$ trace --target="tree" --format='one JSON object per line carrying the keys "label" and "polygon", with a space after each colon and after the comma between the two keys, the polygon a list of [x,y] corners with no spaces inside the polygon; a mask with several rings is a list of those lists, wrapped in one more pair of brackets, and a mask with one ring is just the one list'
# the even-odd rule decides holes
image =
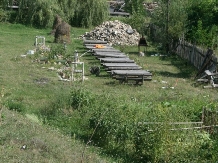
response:
{"label": "tree", "polygon": [[104,21],[108,18],[109,10],[108,2],[105,0],[84,0],[82,1],[78,0],[77,3],[75,13],[75,15],[71,21],[72,26],[73,25],[85,27],[89,27],[98,25]]}
{"label": "tree", "polygon": [[151,17],[151,22],[155,28],[157,33],[156,34],[160,43],[162,43],[163,47],[168,54],[169,47],[177,42],[180,36],[181,37],[185,32],[186,28],[186,23],[187,17],[186,8],[188,5],[188,0],[182,0],[184,1],[176,0],[158,0],[158,6],[154,11],[154,12]]}
{"label": "tree", "polygon": [[202,45],[209,46],[211,47],[216,37],[218,29],[217,30],[218,20],[217,22],[218,11],[217,7],[218,5],[218,1],[212,0],[208,1],[208,0],[195,1],[193,0],[190,5],[187,11],[188,11],[188,18],[187,16],[188,22],[187,27],[186,38],[193,42],[195,42]]}
{"label": "tree", "polygon": [[125,11],[131,14],[130,18],[126,20],[126,23],[129,24],[141,34],[144,35],[144,31],[146,20],[147,20],[146,13],[145,9],[143,5],[144,0],[125,0]]}
{"label": "tree", "polygon": [[[36,0],[19,0],[19,8],[18,12],[15,17],[16,22],[32,25],[40,27],[48,27],[52,26],[53,21],[56,15],[58,15],[64,20],[72,25],[74,25],[88,27],[97,25],[104,21],[107,17],[109,12],[108,11],[108,2],[105,0],[82,0],[84,1],[78,0]],[[8,4],[12,4],[13,0],[0,0],[0,1],[3,5],[3,7],[6,11]]]}

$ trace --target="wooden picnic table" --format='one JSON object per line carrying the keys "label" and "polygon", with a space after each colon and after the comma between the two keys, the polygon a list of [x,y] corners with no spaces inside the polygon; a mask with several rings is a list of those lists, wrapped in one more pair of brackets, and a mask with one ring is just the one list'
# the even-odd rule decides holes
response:
{"label": "wooden picnic table", "polygon": [[114,70],[111,72],[115,75],[139,75],[152,76],[152,73],[148,72],[150,71],[142,70]]}
{"label": "wooden picnic table", "polygon": [[129,13],[123,12],[110,12],[110,15],[113,16],[124,16],[129,17],[131,15]]}
{"label": "wooden picnic table", "polygon": [[111,58],[107,57],[105,58],[99,58],[100,61],[106,63],[106,62],[113,63],[134,63],[134,60],[132,60],[128,58]]}
{"label": "wooden picnic table", "polygon": [[122,55],[127,55],[125,53],[119,52],[109,52],[101,51],[97,51],[92,54],[94,55],[103,55],[101,54],[105,55],[103,54],[109,54]]}
{"label": "wooden picnic table", "polygon": [[[94,46],[85,45],[86,48],[91,49],[99,49],[101,48],[98,48],[93,45]],[[104,48],[101,49],[111,49],[114,47],[109,46],[105,46],[104,44]]]}
{"label": "wooden picnic table", "polygon": [[99,48],[92,46],[84,46],[88,49],[93,49],[91,50],[96,49],[114,49],[112,48],[114,47],[106,46],[103,48]]}
{"label": "wooden picnic table", "polygon": [[117,67],[107,67],[104,69],[111,72],[113,70],[140,70],[143,68],[139,66],[123,67],[115,66]]}
{"label": "wooden picnic table", "polygon": [[127,58],[127,56],[123,54],[115,54],[111,53],[113,54],[97,54],[93,55],[96,56],[98,58],[107,57],[120,58]]}
{"label": "wooden picnic table", "polygon": [[[96,44],[84,44],[84,46],[94,46],[98,44]],[[107,44],[99,44],[105,46],[110,46],[110,45],[106,43]],[[111,45],[111,47],[112,47],[112,46]]]}
{"label": "wooden picnic table", "polygon": [[135,63],[102,63],[103,66],[108,67],[134,67],[139,66]]}
{"label": "wooden picnic table", "polygon": [[111,73],[112,77],[116,79],[117,80],[118,80],[122,83],[128,83],[129,81],[133,81],[137,82],[134,84],[144,84],[142,83],[146,80],[150,80],[152,79],[151,76],[152,78],[152,73],[149,72],[145,70],[112,70]]}
{"label": "wooden picnic table", "polygon": [[121,52],[121,51],[113,48],[109,49],[103,48],[99,48],[97,49],[97,48],[92,50],[95,52]]}
{"label": "wooden picnic table", "polygon": [[87,44],[107,44],[107,41],[95,40],[84,40],[84,42],[82,43]]}

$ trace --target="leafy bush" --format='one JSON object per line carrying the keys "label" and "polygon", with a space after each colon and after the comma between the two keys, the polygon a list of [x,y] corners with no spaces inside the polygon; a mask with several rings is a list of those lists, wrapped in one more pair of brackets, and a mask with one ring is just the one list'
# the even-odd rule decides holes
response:
{"label": "leafy bush", "polygon": [[[193,130],[181,130],[182,126],[174,126],[169,124],[172,122],[185,122],[190,120],[186,116],[185,111],[181,108],[168,102],[158,104],[152,103],[154,104],[145,103],[143,104],[131,103],[113,100],[114,104],[113,107],[107,109],[106,114],[103,115],[105,108],[98,108],[90,119],[90,127],[95,130],[93,138],[94,144],[103,147],[107,153],[111,154],[115,157],[121,157],[126,162],[165,162],[190,161],[193,159],[200,160],[197,156],[201,150],[203,144],[200,142],[203,140],[198,139],[200,132],[193,132]],[[171,131],[172,127],[176,131]],[[212,148],[209,144],[208,149]],[[143,122],[154,122],[152,123],[145,123]]]}
{"label": "leafy bush", "polygon": [[75,26],[89,27],[96,26],[100,24],[108,18],[108,2],[105,0],[84,0],[82,1],[78,0],[77,2],[75,14],[71,22],[72,22],[71,24]]}
{"label": "leafy bush", "polygon": [[48,59],[55,59],[56,58],[57,60],[58,56],[61,56],[65,58],[66,56],[66,48],[65,50],[64,45],[60,44],[56,44],[58,45],[53,45],[51,48],[51,50],[48,54]]}
{"label": "leafy bush", "polygon": [[7,12],[1,8],[0,9],[0,22],[5,22],[9,20],[9,17]]}
{"label": "leafy bush", "polygon": [[80,88],[78,89],[73,89],[71,93],[71,105],[74,109],[78,109],[86,107],[93,107],[91,106],[95,103],[95,99],[94,94],[93,96],[90,92],[83,90],[85,89]]}
{"label": "leafy bush", "polygon": [[218,3],[216,2],[218,1],[192,1],[191,5],[187,8],[188,17],[187,22],[186,31],[186,38],[198,44],[211,47],[213,43],[217,38],[217,24],[218,26],[217,15],[218,13],[216,7]]}
{"label": "leafy bush", "polygon": [[78,138],[81,138],[89,143],[101,147],[105,153],[109,154],[125,162],[134,162],[138,163],[143,162],[188,162],[192,161],[197,162],[201,160],[213,160],[212,155],[204,151],[212,150],[216,151],[216,147],[213,145],[212,140],[207,133],[190,130],[181,130],[182,127],[193,127],[190,125],[182,126],[169,124],[172,122],[188,122],[192,120],[200,121],[200,117],[196,117],[199,111],[195,107],[201,105],[198,100],[194,99],[191,101],[192,105],[188,105],[189,101],[173,101],[153,102],[126,100],[121,97],[118,99],[113,97],[109,97],[105,94],[98,95],[94,94],[82,87],[74,85],[76,86],[72,88],[70,95],[65,95],[61,94],[54,98],[53,103],[49,103],[47,107],[42,112],[50,125],[54,125],[60,128],[66,133]]}
{"label": "leafy bush", "polygon": [[[19,3],[19,9],[17,14],[16,15],[16,22],[32,25],[39,27],[48,27],[52,26],[53,22],[54,19],[57,14],[62,17],[62,19],[66,20],[66,21],[73,17],[76,1],[77,0],[70,0],[72,1],[64,0],[59,0],[61,1],[53,0],[49,0],[45,1],[41,0],[20,0]],[[6,11],[8,4],[12,4],[12,0],[5,0],[1,3],[3,3],[3,7]]]}
{"label": "leafy bush", "polygon": [[25,112],[25,107],[22,102],[23,101],[18,100],[14,99],[16,100],[8,100],[5,104],[5,105],[9,110],[13,110],[18,112],[23,113]]}

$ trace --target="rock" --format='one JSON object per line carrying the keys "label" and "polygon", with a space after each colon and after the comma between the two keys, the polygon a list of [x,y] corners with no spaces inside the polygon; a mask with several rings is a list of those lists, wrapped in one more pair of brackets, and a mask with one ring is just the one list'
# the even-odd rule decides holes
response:
{"label": "rock", "polygon": [[87,39],[99,40],[106,41],[111,44],[116,45],[138,45],[138,40],[139,42],[140,37],[139,33],[129,25],[121,22],[117,20],[113,21],[108,21],[104,22],[100,25],[96,27],[92,31],[88,32],[87,32],[83,35],[80,36],[80,38]]}
{"label": "rock", "polygon": [[131,29],[133,28],[129,28],[125,31],[129,34],[133,34],[134,32],[135,31]]}

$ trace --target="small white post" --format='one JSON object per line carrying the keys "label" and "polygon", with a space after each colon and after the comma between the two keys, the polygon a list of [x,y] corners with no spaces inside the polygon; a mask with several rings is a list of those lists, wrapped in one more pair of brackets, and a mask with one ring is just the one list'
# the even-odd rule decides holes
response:
{"label": "small white post", "polygon": [[37,40],[38,37],[36,35],[35,40],[35,46],[36,48],[38,43]]}
{"label": "small white post", "polygon": [[[85,78],[84,75],[84,62],[72,62],[72,80],[76,80],[74,78],[74,73],[82,73],[82,80],[83,82]],[[77,64],[82,65],[82,70],[78,70],[76,69],[77,65]]]}
{"label": "small white post", "polygon": [[84,81],[84,62],[82,62],[82,81]]}

